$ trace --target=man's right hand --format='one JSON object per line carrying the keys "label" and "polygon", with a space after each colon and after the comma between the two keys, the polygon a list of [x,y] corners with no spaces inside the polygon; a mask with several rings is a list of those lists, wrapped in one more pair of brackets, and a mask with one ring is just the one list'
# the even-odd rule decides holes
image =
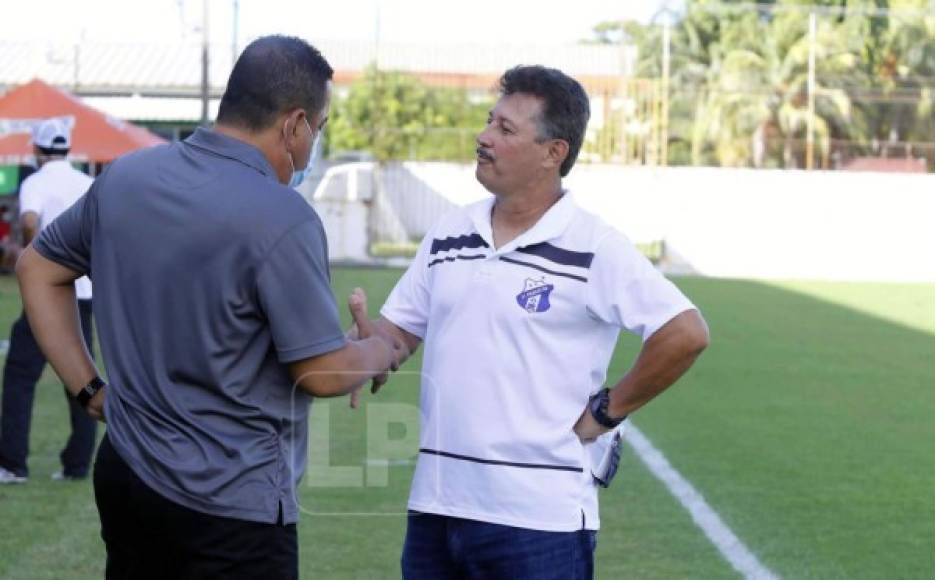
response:
{"label": "man's right hand", "polygon": [[[368,338],[375,335],[382,339],[387,346],[389,355],[388,366],[389,371],[381,373],[372,379],[371,393],[376,393],[388,380],[389,372],[398,370],[401,363],[409,354],[404,344],[394,336],[384,332],[369,318],[366,293],[360,288],[355,288],[348,299],[348,306],[356,328],[356,339]],[[360,386],[350,393],[350,407],[358,408],[360,396]]]}

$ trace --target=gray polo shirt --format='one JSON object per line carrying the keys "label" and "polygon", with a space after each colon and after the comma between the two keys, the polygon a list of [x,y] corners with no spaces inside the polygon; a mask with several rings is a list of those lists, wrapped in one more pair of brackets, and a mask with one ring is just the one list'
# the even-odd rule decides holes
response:
{"label": "gray polo shirt", "polygon": [[94,306],[109,383],[105,408],[109,436],[117,452],[146,484],[175,503],[209,514],[267,523],[276,522],[281,509],[285,524],[298,520],[295,487],[306,466],[308,396],[295,390],[286,363],[336,350],[346,344],[329,281],[326,240],[319,217],[297,192],[278,183],[271,166],[258,149],[222,134],[200,129],[184,142],[148,149],[120,158],[101,174],[86,195],[45,229],[33,245],[40,254],[77,272],[91,275],[95,287]]}

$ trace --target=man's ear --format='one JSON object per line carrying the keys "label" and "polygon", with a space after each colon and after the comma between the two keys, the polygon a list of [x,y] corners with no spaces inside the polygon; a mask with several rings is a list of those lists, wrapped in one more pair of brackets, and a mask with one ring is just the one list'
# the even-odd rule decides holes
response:
{"label": "man's ear", "polygon": [[303,118],[306,114],[304,110],[300,108],[297,108],[287,113],[280,118],[279,125],[282,129],[287,140],[291,140],[300,136],[298,131],[304,123]]}
{"label": "man's ear", "polygon": [[560,167],[569,154],[569,145],[567,141],[560,139],[552,139],[549,143],[546,158],[544,164],[547,167]]}

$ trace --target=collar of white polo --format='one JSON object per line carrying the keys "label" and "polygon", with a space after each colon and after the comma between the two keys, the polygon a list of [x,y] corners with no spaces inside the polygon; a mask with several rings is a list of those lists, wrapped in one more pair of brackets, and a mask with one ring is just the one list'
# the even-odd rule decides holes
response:
{"label": "collar of white polo", "polygon": [[562,196],[538,221],[535,225],[512,241],[493,251],[494,246],[491,221],[492,211],[496,199],[493,195],[483,203],[477,203],[467,208],[470,219],[476,231],[490,247],[495,255],[511,252],[517,248],[547,241],[561,236],[567,229],[575,214],[576,207],[571,192],[564,191]]}

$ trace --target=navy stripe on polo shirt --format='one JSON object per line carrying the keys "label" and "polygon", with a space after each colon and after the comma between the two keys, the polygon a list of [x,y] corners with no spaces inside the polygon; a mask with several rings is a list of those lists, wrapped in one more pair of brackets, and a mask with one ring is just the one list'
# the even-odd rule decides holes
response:
{"label": "navy stripe on polo shirt", "polygon": [[468,260],[478,260],[488,256],[482,251],[489,248],[487,242],[477,232],[458,236],[450,236],[443,238],[432,238],[429,254],[430,259],[426,265],[427,269],[442,264]]}
{"label": "navy stripe on polo shirt", "polygon": [[521,260],[504,256],[501,256],[498,260],[511,264],[535,270],[541,272],[558,276],[582,282],[587,282],[587,277],[566,271],[560,271],[555,269],[551,269],[541,265],[528,261]]}
{"label": "navy stripe on polo shirt", "polygon": [[586,268],[590,268],[594,256],[594,252],[574,251],[555,246],[547,242],[539,243],[517,248],[517,252],[539,256],[556,264]]}
{"label": "navy stripe on polo shirt", "polygon": [[500,256],[500,260],[516,266],[530,269],[535,271],[585,283],[588,281],[588,276],[594,257],[594,252],[585,250],[576,250],[546,242],[541,242],[523,246],[517,247],[511,256]]}
{"label": "navy stripe on polo shirt", "polygon": [[583,472],[583,468],[579,466],[573,466],[519,462],[488,459],[425,448],[420,448],[418,452],[426,454],[439,456],[482,464],[527,469],[540,469],[560,471],[566,471],[578,473]]}
{"label": "navy stripe on polo shirt", "polygon": [[440,258],[435,259],[428,263],[427,267],[430,268],[436,265],[447,262],[453,262],[457,260],[473,260],[486,258],[487,256],[483,254],[477,254],[473,255],[464,255],[448,256]]}
{"label": "navy stripe on polo shirt", "polygon": [[445,252],[453,250],[480,248],[488,248],[489,246],[485,240],[477,233],[452,237],[447,237],[443,239],[433,239],[431,244],[430,255],[434,255],[440,252]]}

